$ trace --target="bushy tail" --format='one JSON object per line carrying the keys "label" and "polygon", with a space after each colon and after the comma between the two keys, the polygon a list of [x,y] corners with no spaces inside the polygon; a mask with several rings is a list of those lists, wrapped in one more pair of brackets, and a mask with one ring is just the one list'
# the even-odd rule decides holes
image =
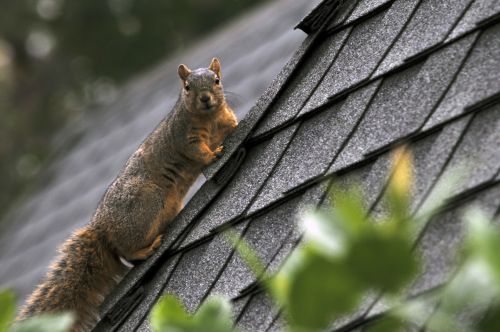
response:
{"label": "bushy tail", "polygon": [[85,227],[76,231],[61,247],[58,259],[52,265],[44,280],[31,295],[28,299],[18,318],[22,319],[43,313],[53,313],[65,311],[71,311],[77,316],[73,331],[89,331],[95,324],[98,318],[98,308],[104,298],[124,275],[127,269],[121,262],[118,256],[112,252],[105,239],[101,236],[102,232],[96,231],[90,224]]}

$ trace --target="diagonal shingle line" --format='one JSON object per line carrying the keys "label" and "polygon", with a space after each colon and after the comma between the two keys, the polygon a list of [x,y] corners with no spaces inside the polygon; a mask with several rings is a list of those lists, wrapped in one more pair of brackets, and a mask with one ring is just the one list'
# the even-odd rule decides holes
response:
{"label": "diagonal shingle line", "polygon": [[[467,191],[470,192],[466,198],[468,200],[473,198],[485,191],[500,183],[499,181],[490,182],[484,183],[477,186]],[[242,297],[251,295],[259,292],[262,289],[258,287],[252,292],[247,294],[243,294],[234,298],[233,300],[238,299]],[[371,308],[376,304],[377,298],[375,298],[371,304],[364,312],[362,318],[366,316]],[[317,207],[321,205],[324,199],[329,191],[327,188],[323,194],[321,200],[318,202]],[[300,243],[302,239],[302,235],[300,235],[293,247],[294,249]],[[453,204],[440,212],[442,213],[455,208]],[[451,200],[457,199],[464,193],[460,193],[455,196]],[[328,187],[329,189],[334,181],[330,181]],[[419,240],[416,240],[414,248],[415,248]],[[424,230],[420,233],[423,234]],[[244,311],[243,308],[241,315]],[[260,280],[256,280],[257,283]],[[292,248],[291,252],[294,250]]]}
{"label": "diagonal shingle line", "polygon": [[[293,227],[287,234],[286,236],[276,251],[272,256],[268,262],[267,262],[263,272],[264,272],[268,271],[269,267],[280,252],[291,238],[294,232],[294,231]],[[238,295],[232,300],[235,300],[239,298],[248,294],[249,293],[248,291],[255,287],[255,286],[261,282],[264,276],[261,274],[257,276],[255,276],[255,280],[251,282],[248,286],[243,289],[239,291],[239,295]],[[294,243],[293,246],[292,251],[294,247],[295,248],[296,243]]]}
{"label": "diagonal shingle line", "polygon": [[[340,7],[344,5],[344,0],[326,0],[321,3],[315,7],[312,11],[295,26],[294,29],[300,29],[309,34],[316,32],[322,28],[324,22],[329,20],[328,14],[332,13],[336,13]],[[313,24],[322,19],[324,20],[320,26],[315,28]],[[331,6],[332,6],[331,12],[325,14],[326,9]]]}
{"label": "diagonal shingle line", "polygon": [[[345,98],[350,94],[374,82],[379,79],[393,75],[415,64],[426,61],[429,56],[459,40],[480,31],[454,77],[445,92],[446,93],[458,74],[461,70],[472,49],[482,33],[486,29],[491,25],[496,24],[495,20],[486,25],[478,25],[474,28],[464,32],[445,42],[440,41],[431,47],[411,56],[405,59],[404,63],[386,72],[363,80],[329,97],[328,101],[307,113],[299,115],[292,119],[270,130],[248,140],[250,143],[259,142],[266,139],[277,130],[283,129],[295,124],[297,122],[312,116],[316,113],[323,110]],[[438,105],[435,105],[434,109],[426,118],[423,125],[418,128],[421,129],[428,120]],[[316,89],[326,74],[327,70],[313,91]],[[398,36],[387,50],[388,51],[397,40]],[[343,43],[345,44],[350,36],[347,36]],[[441,102],[445,94],[437,101]],[[341,50],[340,48],[335,58],[335,60]],[[381,61],[384,59],[387,54],[384,54]],[[333,60],[329,67],[333,66]],[[427,52],[434,51],[431,53]],[[406,24],[410,21],[408,20]],[[404,30],[402,29],[400,33]]]}
{"label": "diagonal shingle line", "polygon": [[[445,170],[448,166],[458,148],[463,140],[475,117],[474,113],[470,118],[460,134],[459,137],[453,146],[452,149],[446,159],[445,162],[427,190],[425,192],[416,207],[414,211],[418,211],[422,206],[441,178]],[[426,231],[429,224],[428,222],[422,229],[417,239],[416,243],[419,243],[423,235]]]}
{"label": "diagonal shingle line", "polygon": [[[152,304],[157,303],[158,299],[164,294],[165,290],[182,259],[184,255],[183,253],[180,253],[176,263],[175,264],[165,282],[165,283],[162,288],[155,297],[155,299]],[[148,317],[149,309],[144,316],[140,319],[137,325],[139,327],[141,326]],[[124,319],[124,321],[116,327],[119,328],[126,322],[126,319]],[[175,256],[170,257],[173,259],[174,257]]]}
{"label": "diagonal shingle line", "polygon": [[[386,316],[388,312],[382,312],[384,313],[379,313],[369,317],[363,316],[356,319],[339,328],[335,329],[334,332],[350,332],[363,327],[374,322],[378,321]],[[411,295],[406,298],[406,300],[411,300],[417,298],[421,296],[431,296],[439,291],[445,284],[440,284],[424,291],[417,295]],[[417,325],[413,323],[413,326]]]}
{"label": "diagonal shingle line", "polygon": [[[474,40],[468,50],[465,56],[462,60],[458,68],[454,74],[448,85],[441,95],[439,99],[435,103],[431,110],[427,115],[424,120],[421,124],[417,129],[417,131],[421,131],[425,126],[434,113],[441,103],[447,94],[452,85],[454,84],[466,63],[473,51],[476,45],[480,39],[483,31],[480,31],[476,36]],[[471,34],[476,32],[474,30]],[[435,126],[441,125],[440,123]]]}
{"label": "diagonal shingle line", "polygon": [[[437,288],[442,288],[448,283],[455,278],[460,270],[460,266],[458,265],[454,267],[453,267],[449,277],[448,280],[441,283],[432,288],[434,289]],[[422,327],[422,330],[425,331],[430,321],[442,304],[442,300],[439,300],[432,313],[431,313],[426,321]],[[488,311],[492,309],[493,299],[488,307],[488,308],[484,314],[485,315],[486,315]],[[416,294],[417,297],[421,294]]]}
{"label": "diagonal shingle line", "polygon": [[234,324],[235,326],[239,323],[250,303],[255,295],[256,294],[249,294],[248,297],[249,297],[247,301],[244,305],[243,307],[236,318],[235,317]]}
{"label": "diagonal shingle line", "polygon": [[461,14],[459,15],[455,21],[448,30],[444,37],[443,39],[442,37],[442,42],[444,42],[456,27],[464,16],[467,13],[471,6],[476,0],[469,0],[469,2],[465,7]]}
{"label": "diagonal shingle line", "polygon": [[[325,35],[325,30],[329,23],[334,19],[338,12],[339,11],[333,10],[329,15],[329,16],[323,23],[313,36],[312,40],[294,68],[290,73],[283,84],[275,94],[272,100],[270,101],[261,115],[254,125],[249,134],[243,141],[243,144],[247,144],[251,146],[267,139],[280,129],[283,129],[297,122],[292,118],[289,124],[287,120],[286,122],[281,124],[274,128],[255,137],[252,137],[252,131],[256,128],[264,121],[264,117],[275,104],[284,91],[289,85],[292,79],[297,73],[298,69],[302,66],[305,60],[315,48],[318,43],[324,42],[328,34]],[[345,37],[342,44],[329,67],[330,68],[337,58],[350,34]],[[311,95],[309,95],[307,100],[298,107],[297,114],[301,110]],[[320,81],[325,77],[327,70],[321,77]],[[312,90],[313,92],[319,84]],[[349,15],[353,12],[351,11]]]}
{"label": "diagonal shingle line", "polygon": [[[348,40],[352,32],[352,29],[350,29],[336,53],[333,59],[321,76],[317,83],[316,83],[307,97],[297,108],[296,114],[293,118],[255,137],[248,138],[248,144],[252,145],[267,139],[278,131],[286,128],[298,122],[298,118],[302,118],[304,116],[297,116],[310,99],[314,92],[318,87],[321,83],[336,60],[342,51]],[[324,42],[327,36],[321,34],[312,44],[313,47],[318,43]],[[265,113],[275,104],[284,89],[278,93],[273,101],[269,106]],[[264,121],[264,116],[262,116],[256,124],[254,128],[258,127],[260,123]],[[294,72],[290,77],[295,76],[298,72]],[[305,54],[304,58],[305,57],[309,54]],[[291,79],[288,81],[291,82]]]}
{"label": "diagonal shingle line", "polygon": [[406,21],[396,35],[391,44],[385,51],[375,67],[372,71],[368,77],[372,77],[372,76],[377,70],[385,59],[388,54],[392,49],[394,45],[400,38],[403,33],[406,29],[409,24],[412,20],[415,14],[420,7],[422,3],[423,0],[418,0],[420,1],[416,4],[407,20]]}
{"label": "diagonal shingle line", "polygon": [[[360,327],[379,319],[385,316],[387,312],[382,313],[366,318],[366,316],[378,301],[384,293],[381,293],[373,302],[365,312],[365,314],[340,328],[335,330],[335,332],[350,331],[355,328]],[[500,180],[486,185],[482,184],[470,190],[471,194],[466,199],[469,200],[474,198],[495,186],[500,184]],[[449,281],[444,281],[436,285],[417,294],[411,295],[407,297],[407,301],[437,291],[446,285]],[[426,226],[420,233],[412,248],[413,252],[417,249],[417,245],[425,232]],[[438,216],[457,208],[456,206],[451,206],[439,211]],[[459,270],[457,265],[450,274],[449,280],[452,280]],[[434,311],[438,310],[439,302]],[[428,222],[428,224],[432,223],[432,220]],[[429,318],[433,315],[432,313]],[[500,212],[500,205],[499,210]]]}
{"label": "diagonal shingle line", "polygon": [[370,108],[383,83],[384,79],[381,79],[377,84],[375,80],[376,87],[375,90],[371,95],[370,98],[365,107],[362,113],[356,121],[354,126],[340,146],[336,154],[335,154],[323,173],[322,174],[323,176],[327,174],[328,171],[336,160],[339,155],[341,154],[356,132],[359,126],[365,117],[366,114]]}
{"label": "diagonal shingle line", "polygon": [[345,20],[346,22],[354,12],[356,8],[360,5],[361,1],[358,1],[356,5],[351,9],[350,13],[346,15],[344,21],[326,30],[326,33],[331,34],[335,33],[350,27],[358,24],[388,9],[396,0],[390,0],[385,3],[374,8],[367,12],[363,15],[352,21],[348,22],[344,24]]}
{"label": "diagonal shingle line", "polygon": [[265,332],[269,332],[271,328],[277,321],[281,315],[282,315],[283,311],[282,309],[279,309],[276,314],[273,318],[270,324],[265,331]]}
{"label": "diagonal shingle line", "polygon": [[[353,29],[350,29],[347,34],[347,35],[342,42],[341,46],[340,46],[331,62],[321,76],[317,83],[316,83],[306,99],[305,100],[298,108],[298,113],[305,106],[310,99],[315,90],[317,89],[324,79],[330,69],[336,61],[339,56],[342,52],[344,48],[351,36]],[[327,36],[323,36],[322,42],[323,41],[324,42]]]}
{"label": "diagonal shingle line", "polygon": [[[206,299],[210,294],[223,273],[226,269],[226,268],[233,257],[235,253],[235,248],[232,248],[230,254],[219,271],[209,287],[205,293],[202,297],[199,303],[200,306]],[[240,240],[243,239],[247,232],[251,224],[250,220],[245,227],[242,232],[240,236]]]}
{"label": "diagonal shingle line", "polygon": [[[257,289],[251,293],[238,295],[231,300],[234,301],[241,298],[246,296],[250,296],[250,298],[242,309],[235,321],[235,325],[240,320],[252,299],[255,296],[264,290],[264,288],[258,286],[262,280],[257,279],[251,284],[257,286]],[[323,203],[327,195],[330,191],[334,180],[329,180],[327,187],[316,204],[316,209],[318,209]],[[273,257],[266,266],[266,271],[285,244],[287,240],[289,240],[293,234],[293,228],[288,234],[286,238],[278,249]],[[285,262],[290,255],[299,245],[302,241],[303,237],[303,234],[300,234],[294,242],[290,251],[284,260]],[[282,313],[282,308],[279,308],[277,313],[266,330],[267,331],[269,330]]]}
{"label": "diagonal shingle line", "polygon": [[[285,196],[279,200],[279,204],[289,199],[288,195],[295,195],[306,190],[312,186],[333,177],[345,174],[353,170],[358,169],[370,163],[389,151],[390,147],[400,145],[406,142],[414,143],[437,132],[442,130],[447,125],[457,121],[467,116],[481,112],[488,108],[478,108],[465,114],[461,114],[454,117],[423,132],[416,132],[412,133],[406,137],[406,140],[398,139],[379,149],[375,152],[372,152],[367,155],[361,160],[356,162],[334,172],[317,176],[304,182],[296,187],[284,192]],[[253,213],[248,215],[249,218],[254,215]],[[267,210],[267,206],[262,209]]]}

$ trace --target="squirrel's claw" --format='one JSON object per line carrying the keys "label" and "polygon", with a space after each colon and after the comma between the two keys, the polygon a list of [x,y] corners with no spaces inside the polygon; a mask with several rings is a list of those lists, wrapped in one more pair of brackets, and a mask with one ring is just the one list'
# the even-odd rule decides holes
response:
{"label": "squirrel's claw", "polygon": [[214,153],[217,159],[220,159],[222,156],[224,152],[224,147],[222,146],[217,147],[214,151]]}

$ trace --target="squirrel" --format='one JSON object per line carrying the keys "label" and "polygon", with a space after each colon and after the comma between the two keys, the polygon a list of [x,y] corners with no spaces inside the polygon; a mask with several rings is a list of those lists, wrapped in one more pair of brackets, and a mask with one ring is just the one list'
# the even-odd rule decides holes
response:
{"label": "squirrel", "polygon": [[75,231],[59,249],[59,256],[51,266],[44,280],[28,298],[17,319],[21,320],[34,315],[70,311],[76,315],[72,331],[89,331],[99,319],[98,309],[101,303],[128,270],[119,257],[129,261],[145,260],[160,246],[165,226],[176,217],[183,205],[182,201],[188,190],[200,174],[202,169],[220,157],[223,151],[222,142],[237,126],[236,116],[226,102],[221,81],[221,67],[218,58],[213,58],[209,67],[191,70],[184,64],[179,65],[178,72],[182,85],[181,93],[172,111],[144,141],[128,160],[123,168],[104,194],[90,222],[82,228]]}

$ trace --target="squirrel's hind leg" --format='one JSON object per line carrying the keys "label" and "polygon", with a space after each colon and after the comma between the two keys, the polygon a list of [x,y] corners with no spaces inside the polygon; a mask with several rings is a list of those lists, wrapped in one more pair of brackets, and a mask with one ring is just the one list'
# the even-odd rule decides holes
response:
{"label": "squirrel's hind leg", "polygon": [[148,246],[137,251],[133,253],[129,256],[125,258],[129,261],[145,260],[146,259],[153,254],[156,249],[160,246],[162,238],[162,235],[158,235],[151,245]]}

